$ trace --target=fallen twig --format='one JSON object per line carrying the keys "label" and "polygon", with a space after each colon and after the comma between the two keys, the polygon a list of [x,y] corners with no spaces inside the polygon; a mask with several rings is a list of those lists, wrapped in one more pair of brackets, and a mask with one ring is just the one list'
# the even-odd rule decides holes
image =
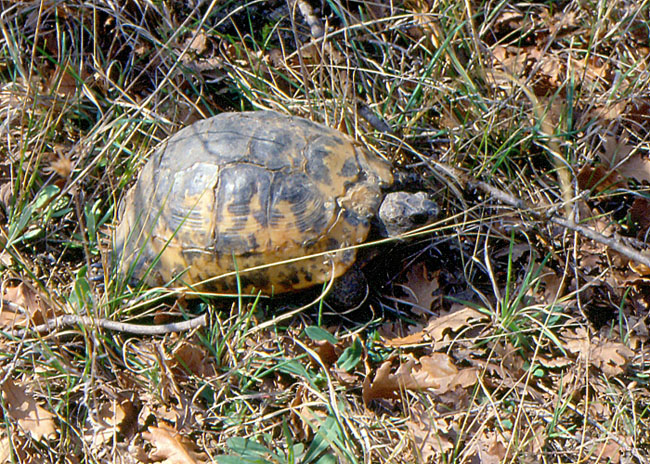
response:
{"label": "fallen twig", "polygon": [[142,335],[159,335],[190,330],[201,327],[206,326],[208,321],[207,314],[204,314],[185,321],[162,324],[148,325],[119,322],[106,319],[97,319],[89,316],[67,315],[57,317],[34,327],[12,331],[11,335],[21,338],[30,333],[46,333],[77,325],[82,325],[90,327],[95,327],[113,331]]}
{"label": "fallen twig", "polygon": [[609,237],[603,235],[591,228],[580,225],[574,222],[555,215],[548,216],[543,212],[537,210],[522,199],[517,198],[484,182],[475,180],[470,180],[457,170],[446,166],[444,167],[451,171],[469,187],[477,188],[487,194],[501,202],[527,212],[539,219],[546,220],[565,228],[576,232],[596,242],[606,246],[632,260],[642,264],[650,268],[650,257],[639,250],[624,244],[617,236]]}

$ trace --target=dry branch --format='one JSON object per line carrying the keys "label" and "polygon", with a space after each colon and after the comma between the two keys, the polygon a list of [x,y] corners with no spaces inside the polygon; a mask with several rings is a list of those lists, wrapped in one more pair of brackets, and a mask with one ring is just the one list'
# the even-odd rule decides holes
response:
{"label": "dry branch", "polygon": [[639,250],[624,244],[618,236],[608,237],[591,228],[577,224],[575,222],[553,215],[548,216],[544,213],[537,210],[522,199],[517,198],[512,195],[494,187],[482,181],[466,179],[468,178],[459,171],[448,166],[444,168],[450,171],[465,183],[466,187],[478,189],[499,201],[515,208],[523,212],[526,212],[541,220],[546,220],[567,229],[578,233],[619,253],[632,260],[650,267],[650,257]]}
{"label": "dry branch", "polygon": [[[161,324],[148,325],[119,322],[106,319],[99,319],[88,316],[70,315],[61,316],[51,319],[44,323],[30,328],[12,331],[11,335],[20,338],[24,337],[28,333],[47,333],[78,325],[101,328],[101,329],[134,334],[139,335],[162,335],[177,332],[186,331],[201,327],[206,326],[208,321],[207,314],[204,314],[185,321]],[[3,301],[4,305],[10,302]]]}

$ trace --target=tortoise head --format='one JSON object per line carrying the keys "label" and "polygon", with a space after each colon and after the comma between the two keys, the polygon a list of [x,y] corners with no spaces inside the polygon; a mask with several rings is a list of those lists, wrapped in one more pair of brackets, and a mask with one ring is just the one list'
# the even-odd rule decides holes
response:
{"label": "tortoise head", "polygon": [[411,193],[402,191],[387,193],[379,209],[378,221],[381,233],[389,237],[398,237],[403,234],[425,225],[432,223],[438,215],[440,210],[437,204],[424,192]]}

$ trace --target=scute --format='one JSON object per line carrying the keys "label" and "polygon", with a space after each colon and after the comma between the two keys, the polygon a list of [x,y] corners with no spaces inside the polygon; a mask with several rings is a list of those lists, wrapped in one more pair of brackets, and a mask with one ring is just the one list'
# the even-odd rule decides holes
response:
{"label": "scute", "polygon": [[[248,252],[262,252],[271,246],[268,225],[269,194],[273,177],[273,173],[261,166],[246,164],[226,165],[222,170],[216,192],[215,223],[215,250],[228,250],[236,254]],[[252,234],[258,236],[254,244],[246,238]]]}
{"label": "scute", "polygon": [[114,237],[114,254],[120,271],[134,281],[145,280],[149,285],[186,284],[205,290],[235,292],[238,288],[234,271],[239,271],[242,290],[278,293],[296,290],[324,282],[345,272],[355,262],[356,250],[347,248],[365,241],[370,226],[369,217],[376,213],[382,195],[381,187],[392,183],[390,166],[337,131],[301,118],[286,116],[273,112],[223,113],[190,125],[173,136],[155,152],[120,205],[120,221]]}

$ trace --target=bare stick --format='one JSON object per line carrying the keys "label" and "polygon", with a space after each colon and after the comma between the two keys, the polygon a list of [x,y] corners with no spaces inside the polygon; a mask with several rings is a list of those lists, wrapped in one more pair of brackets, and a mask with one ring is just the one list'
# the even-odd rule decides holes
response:
{"label": "bare stick", "polygon": [[514,207],[518,209],[527,211],[538,219],[545,219],[564,228],[574,231],[623,255],[631,260],[642,264],[650,268],[650,257],[639,250],[624,244],[617,236],[611,237],[606,237],[595,230],[591,228],[579,225],[572,221],[556,216],[552,216],[548,217],[543,213],[536,210],[524,201],[513,196],[486,183],[481,181],[471,180],[467,180],[464,175],[455,169],[446,166],[445,169],[449,169],[469,186],[477,188],[488,194],[499,201]]}
{"label": "bare stick", "polygon": [[23,337],[27,332],[44,333],[49,332],[76,325],[95,326],[107,330],[143,335],[159,335],[190,330],[208,325],[207,324],[207,314],[206,314],[184,321],[164,324],[150,325],[135,324],[119,322],[106,319],[96,319],[88,316],[68,315],[60,316],[50,320],[43,324],[30,328],[21,330],[13,331],[12,335],[19,337]]}

